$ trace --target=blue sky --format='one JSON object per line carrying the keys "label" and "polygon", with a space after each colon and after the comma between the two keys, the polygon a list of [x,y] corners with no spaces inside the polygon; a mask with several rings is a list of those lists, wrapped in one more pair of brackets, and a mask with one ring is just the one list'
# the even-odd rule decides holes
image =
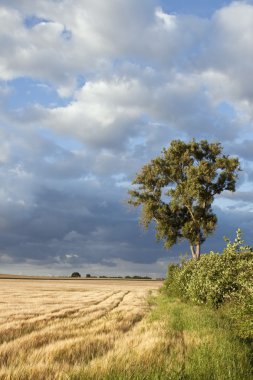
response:
{"label": "blue sky", "polygon": [[215,234],[204,244],[203,251],[223,249],[223,235],[233,238],[238,227],[242,229],[247,243],[252,245],[253,209],[252,183],[253,179],[253,93],[251,79],[253,75],[253,1],[218,1],[106,0],[63,1],[2,0],[0,4],[0,133],[1,137],[0,162],[0,273],[70,274],[73,270],[85,273],[116,275],[136,274],[164,276],[169,261],[177,261],[180,254],[189,251],[187,244],[183,243],[165,251],[160,243],[156,243],[153,231],[143,232],[138,224],[138,212],[130,211],[126,205],[127,191],[136,172],[174,139],[205,139],[222,142],[225,153],[239,157],[242,167],[235,194],[224,193],[215,200],[214,207],[218,217],[218,224]]}
{"label": "blue sky", "polygon": [[202,17],[210,17],[218,9],[225,6],[230,4],[232,2],[228,0],[192,0],[188,1],[182,0],[161,0],[160,4],[166,12],[180,14],[187,14],[191,15],[193,14]]}

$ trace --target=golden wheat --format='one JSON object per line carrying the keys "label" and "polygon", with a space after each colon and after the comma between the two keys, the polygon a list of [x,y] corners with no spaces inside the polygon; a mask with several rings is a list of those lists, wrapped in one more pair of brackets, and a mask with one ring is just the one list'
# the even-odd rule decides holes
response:
{"label": "golden wheat", "polygon": [[161,326],[152,325],[152,331],[145,317],[148,309],[147,297],[148,291],[154,291],[162,284],[158,282],[113,280],[83,281],[69,280],[49,281],[44,280],[0,279],[0,379],[20,380],[39,379],[66,379],[75,374],[82,373],[92,378],[102,378],[117,359],[118,363],[123,363],[126,358],[134,353],[134,360],[147,358],[159,345],[163,344],[160,334]]}

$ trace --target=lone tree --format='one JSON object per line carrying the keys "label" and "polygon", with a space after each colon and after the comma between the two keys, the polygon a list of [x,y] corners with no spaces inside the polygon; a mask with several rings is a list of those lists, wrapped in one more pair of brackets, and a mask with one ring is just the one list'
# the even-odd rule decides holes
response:
{"label": "lone tree", "polygon": [[156,221],[156,236],[158,240],[164,240],[164,248],[169,248],[183,238],[189,241],[193,259],[200,259],[200,247],[208,235],[214,231],[218,219],[211,208],[215,196],[225,190],[234,192],[239,169],[239,160],[222,154],[222,147],[220,143],[209,143],[205,139],[197,143],[194,139],[188,143],[178,140],[173,140],[169,148],[162,151],[160,155],[142,168],[133,181],[134,188],[129,190],[130,198],[127,202],[134,206],[142,205],[141,224],[147,229],[151,221]]}
{"label": "lone tree", "polygon": [[78,278],[82,277],[81,276],[79,272],[73,272],[71,275],[71,277]]}

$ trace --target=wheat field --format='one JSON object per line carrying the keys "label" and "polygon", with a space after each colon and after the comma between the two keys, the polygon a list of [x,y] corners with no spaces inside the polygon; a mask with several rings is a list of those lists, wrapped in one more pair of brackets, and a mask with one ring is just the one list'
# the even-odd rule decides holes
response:
{"label": "wheat field", "polygon": [[151,356],[163,342],[162,326],[150,323],[147,316],[150,307],[147,301],[148,294],[155,292],[162,284],[157,281],[94,280],[52,280],[0,279],[0,379],[20,380],[61,379],[104,379],[115,366],[122,366],[122,371],[127,371],[127,366],[134,362],[149,360]]}

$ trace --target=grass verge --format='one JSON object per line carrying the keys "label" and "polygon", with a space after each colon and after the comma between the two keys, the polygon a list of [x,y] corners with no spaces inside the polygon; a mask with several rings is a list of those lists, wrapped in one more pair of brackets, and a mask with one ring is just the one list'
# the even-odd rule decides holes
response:
{"label": "grass verge", "polygon": [[156,309],[154,310],[152,318],[155,320],[164,318],[166,321],[166,329],[168,336],[174,336],[180,339],[184,348],[181,352],[184,357],[180,358],[176,355],[174,359],[182,364],[180,369],[175,368],[175,373],[172,379],[199,380],[205,379],[214,380],[253,380],[252,352],[252,348],[247,344],[235,336],[229,321],[218,312],[202,306],[197,306],[175,299],[162,295],[156,300]]}

